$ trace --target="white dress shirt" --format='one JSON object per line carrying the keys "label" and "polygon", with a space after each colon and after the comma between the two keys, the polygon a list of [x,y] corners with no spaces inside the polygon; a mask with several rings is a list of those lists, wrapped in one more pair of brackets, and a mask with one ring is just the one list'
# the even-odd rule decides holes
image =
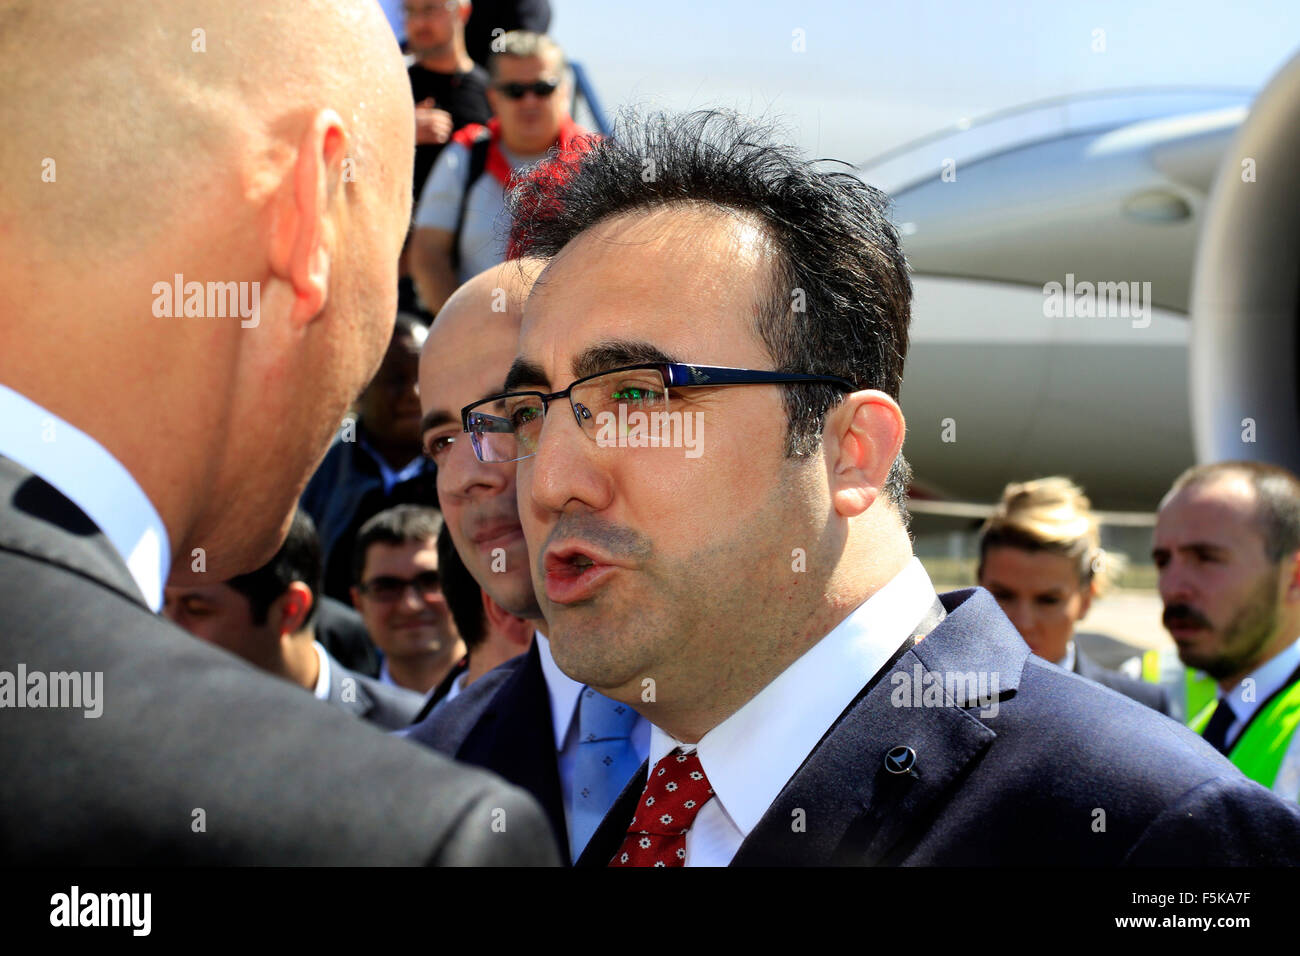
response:
{"label": "white dress shirt", "polygon": [[701,766],[716,795],[703,806],[686,837],[686,866],[725,866],[812,750],[867,683],[886,664],[932,607],[937,593],[921,563],[915,558],[898,574],[730,717],[703,736],[697,745],[682,744],[656,726],[651,729],[650,768],[674,749],[698,750]]}
{"label": "white dress shirt", "polygon": [[316,698],[322,701],[329,701],[331,674],[330,659],[326,650],[319,642],[313,640],[313,645],[317,655],[319,663],[318,677],[313,691]]}
{"label": "white dress shirt", "polygon": [[169,536],[155,507],[126,468],[96,440],[9,387],[0,384],[0,421],[5,424],[0,436],[0,453],[39,476],[79,507],[100,530],[122,558],[148,606],[157,614],[163,607],[163,586],[170,569]]}
{"label": "white dress shirt", "polygon": [[1234,722],[1228,727],[1225,740],[1229,750],[1238,736],[1262,704],[1285,685],[1287,679],[1300,665],[1300,640],[1297,640],[1276,656],[1251,673],[1227,693],[1218,692],[1218,701],[1223,702],[1225,698],[1234,715]]}
{"label": "white dress shirt", "polygon": [[1059,660],[1055,662],[1057,666],[1066,671],[1073,672],[1075,668],[1076,656],[1076,650],[1074,641],[1070,639],[1067,643],[1064,656]]}
{"label": "white dress shirt", "polygon": [[[563,673],[555,662],[549,647],[549,640],[539,632],[534,633],[549,694],[553,721],[558,770],[561,784],[567,831],[570,827],[570,807],[574,786],[573,780],[579,729],[575,716],[580,696],[586,687]],[[638,760],[644,761],[650,749],[651,725],[643,716],[639,716],[629,736]]]}

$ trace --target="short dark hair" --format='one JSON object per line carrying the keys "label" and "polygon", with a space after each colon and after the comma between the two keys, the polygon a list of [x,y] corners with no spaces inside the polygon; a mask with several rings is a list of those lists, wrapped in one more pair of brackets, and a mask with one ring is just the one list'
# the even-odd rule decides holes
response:
{"label": "short dark hair", "polygon": [[[512,218],[511,245],[522,255],[550,258],[586,229],[615,216],[677,204],[712,206],[757,218],[775,248],[772,281],[760,299],[755,328],[779,371],[837,376],[898,399],[908,342],[912,287],[897,233],[887,215],[888,197],[849,171],[824,171],[775,138],[774,129],[721,109],[675,115],[658,113],[643,119],[628,111],[620,117],[614,136],[598,141],[587,152],[552,157],[519,182],[508,197]],[[843,390],[831,385],[784,385],[787,426],[786,455],[806,456],[817,448],[828,410],[844,398]],[[903,515],[911,470],[900,453],[890,472],[884,494]]]}
{"label": "short dark hair", "polygon": [[486,639],[486,616],[481,597],[481,587],[463,563],[451,538],[448,526],[444,523],[437,540],[438,567],[442,590],[454,622],[468,652],[470,653]]}
{"label": "short dark hair", "polygon": [[322,592],[323,557],[318,534],[312,519],[301,509],[296,509],[286,539],[271,560],[256,570],[230,579],[225,583],[244,596],[249,602],[253,624],[266,624],[271,605],[286,592],[292,582],[302,582],[312,590],[312,603],[303,624],[304,629],[314,624]]}
{"label": "short dark hair", "polygon": [[401,545],[411,542],[436,542],[444,523],[440,512],[431,507],[408,504],[402,504],[378,513],[366,521],[359,530],[353,551],[352,582],[360,585],[368,550],[375,543]]}
{"label": "short dark hair", "polygon": [[1167,497],[1191,485],[1201,484],[1230,474],[1240,474],[1249,481],[1256,496],[1256,517],[1263,535],[1265,553],[1272,563],[1277,564],[1300,549],[1300,478],[1286,468],[1267,463],[1254,461],[1224,461],[1194,466],[1182,472],[1174,482]]}

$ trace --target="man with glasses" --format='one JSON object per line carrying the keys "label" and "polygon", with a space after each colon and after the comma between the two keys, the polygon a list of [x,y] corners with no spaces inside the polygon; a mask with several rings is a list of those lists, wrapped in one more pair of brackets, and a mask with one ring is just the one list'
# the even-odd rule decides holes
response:
{"label": "man with glasses", "polygon": [[513,192],[514,240],[524,253],[550,260],[525,303],[519,348],[502,392],[465,409],[463,420],[479,458],[516,464],[520,517],[555,662],[571,677],[640,711],[653,724],[649,757],[585,849],[578,865],[1073,864],[1300,862],[1300,814],[1247,780],[1202,741],[1157,713],[1036,659],[989,594],[977,588],[937,596],[908,539],[900,389],[910,316],[911,282],[882,194],[847,172],[821,170],[738,116],[710,112],[628,123],[562,176],[530,178]]}
{"label": "man with glasses", "polygon": [[558,848],[565,860],[575,860],[648,751],[650,728],[632,708],[603,696],[563,673],[552,658],[531,576],[528,551],[520,527],[514,465],[506,461],[480,461],[463,431],[463,407],[498,392],[517,349],[522,304],[542,264],[526,258],[494,267],[456,290],[440,312],[430,331],[420,362],[423,443],[427,453],[437,464],[438,494],[451,538],[468,571],[482,587],[491,613],[503,615],[502,625],[514,629],[516,619],[526,620],[535,631],[528,651],[478,678],[481,666],[471,652],[470,673],[477,679],[459,696],[410,729],[409,737],[462,761],[490,769],[534,794],[548,815]]}
{"label": "man with glasses", "polygon": [[491,83],[487,96],[495,117],[485,126],[470,125],[456,133],[433,167],[418,204],[411,250],[411,272],[424,307],[435,314],[456,286],[507,258],[508,221],[504,213],[504,191],[510,177],[541,159],[554,147],[569,156],[584,148],[588,133],[572,120],[568,111],[571,87],[562,50],[548,36],[524,31],[504,33],[490,62]]}
{"label": "man with glasses", "polygon": [[437,539],[444,521],[435,509],[413,505],[402,505],[375,515],[360,528],[355,549],[352,599],[374,642],[384,654],[379,681],[428,695],[455,667],[462,666],[466,648],[458,633],[443,594],[438,569]]}

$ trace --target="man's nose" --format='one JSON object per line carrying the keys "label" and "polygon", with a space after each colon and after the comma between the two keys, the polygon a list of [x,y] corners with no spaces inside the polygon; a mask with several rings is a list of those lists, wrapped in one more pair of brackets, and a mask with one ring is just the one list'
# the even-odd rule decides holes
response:
{"label": "man's nose", "polygon": [[1036,624],[1036,617],[1032,609],[1025,602],[1015,601],[1005,608],[1008,617],[1021,635],[1026,638],[1033,634]]}
{"label": "man's nose", "polygon": [[1195,591],[1193,579],[1183,562],[1172,559],[1162,568],[1158,570],[1157,587],[1160,595],[1165,604],[1180,603],[1189,603]]}
{"label": "man's nose", "polygon": [[[603,510],[609,503],[611,494],[610,481],[604,469],[606,456],[618,452],[600,448],[579,422],[583,410],[576,413],[569,402],[551,402],[538,436],[536,451],[532,457],[521,462],[520,482],[528,482],[526,492],[537,505],[550,512],[560,513],[576,501],[595,511]],[[594,422],[587,423],[594,428]]]}
{"label": "man's nose", "polygon": [[438,481],[440,492],[445,488],[450,493],[464,497],[470,497],[477,491],[482,494],[496,494],[507,490],[514,475],[516,467],[514,463],[486,463],[479,460],[473,448],[470,434],[459,433],[439,466]]}

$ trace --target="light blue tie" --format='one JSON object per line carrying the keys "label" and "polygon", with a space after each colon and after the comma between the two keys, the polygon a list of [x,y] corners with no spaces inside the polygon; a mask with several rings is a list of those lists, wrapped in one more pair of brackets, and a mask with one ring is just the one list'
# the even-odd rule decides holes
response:
{"label": "light blue tie", "polygon": [[579,732],[570,809],[570,844],[572,860],[576,860],[624,787],[640,766],[640,762],[629,736],[639,715],[629,706],[610,699],[588,688],[584,688],[579,701]]}

